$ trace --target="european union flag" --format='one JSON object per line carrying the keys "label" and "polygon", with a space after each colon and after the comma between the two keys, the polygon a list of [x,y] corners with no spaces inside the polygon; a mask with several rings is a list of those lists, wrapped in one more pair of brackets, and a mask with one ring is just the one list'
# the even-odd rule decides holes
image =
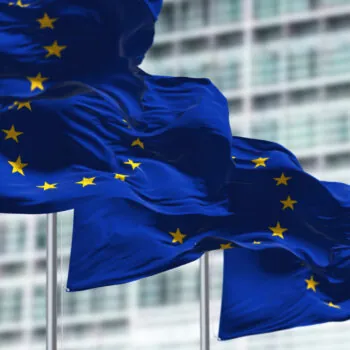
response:
{"label": "european union flag", "polygon": [[[350,318],[350,186],[341,183],[321,182],[304,172],[294,155],[279,145],[271,142],[255,140],[237,139],[236,146],[233,150],[233,158],[237,168],[233,176],[235,183],[232,183],[232,198],[238,198],[233,202],[232,209],[236,214],[246,217],[247,224],[243,226],[236,242],[243,247],[224,251],[224,281],[219,336],[222,340],[333,321],[343,321]],[[260,155],[254,161],[257,172],[252,171],[250,164],[253,154]],[[240,188],[240,197],[233,197],[238,191],[237,183]]]}
{"label": "european union flag", "polygon": [[225,252],[224,259],[224,277],[219,336],[220,340],[226,340],[244,336],[265,333],[302,326],[313,325],[328,322],[342,321],[350,319],[350,246],[339,246],[334,249],[334,258],[332,264],[326,268],[316,268],[309,265],[285,249],[277,248],[255,251],[244,249],[237,249]]}
{"label": "european union flag", "polygon": [[[339,183],[321,182],[304,172],[294,155],[282,146],[272,142],[233,137],[230,159],[233,167],[226,172],[225,179],[221,179],[224,193],[227,197],[221,212],[214,211],[219,202],[212,205],[208,211],[204,213],[204,202],[200,205],[201,211],[187,205],[198,199],[187,195],[191,185],[198,183],[199,179],[192,177],[191,183],[183,183],[186,187],[178,186],[177,178],[166,175],[150,193],[158,193],[151,201],[153,207],[122,201],[111,193],[109,198],[100,202],[91,202],[75,209],[74,231],[68,283],[68,288],[72,291],[126,282],[158,273],[195,260],[208,250],[222,249],[234,253],[238,247],[251,251],[279,248],[289,252],[295,259],[317,270],[330,268],[336,259],[335,253],[341,246],[348,247],[350,234],[350,186]],[[229,280],[241,265],[226,263],[225,269],[232,271],[224,277]],[[213,156],[212,168],[214,177],[217,169],[215,162],[219,154],[206,149],[205,155]],[[182,155],[180,149],[175,148],[173,152],[180,152],[176,158],[179,166],[186,153]],[[173,186],[173,192],[165,191]],[[196,109],[192,109],[193,114],[197,115]]]}
{"label": "european union flag", "polygon": [[92,195],[96,181],[108,181],[121,170],[118,161],[125,167],[135,166],[130,159],[117,159],[120,140],[128,143],[128,150],[138,137],[128,126],[128,116],[140,113],[145,84],[142,74],[137,67],[153,41],[155,20],[160,10],[162,0],[112,0],[68,0],[29,1],[21,0],[8,1],[0,0],[0,134],[0,212],[30,213],[51,212],[73,208],[78,201]]}

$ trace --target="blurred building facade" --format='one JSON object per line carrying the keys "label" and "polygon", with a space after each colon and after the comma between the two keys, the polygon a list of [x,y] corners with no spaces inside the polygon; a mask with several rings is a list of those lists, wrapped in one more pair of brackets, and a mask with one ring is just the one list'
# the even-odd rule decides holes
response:
{"label": "blurred building facade", "polygon": [[[276,141],[281,143],[296,153],[305,169],[323,180],[350,181],[350,0],[166,0],[157,27],[155,43],[142,68],[154,74],[182,75],[194,77],[209,77],[223,91],[229,102],[232,134]],[[60,300],[59,339],[65,339],[59,350],[138,350],[192,350],[199,349],[199,275],[197,262],[176,270],[134,283],[78,293],[64,293],[71,237],[72,219],[71,213],[59,214],[60,280]],[[0,350],[45,350],[45,216],[2,216],[0,221]],[[211,282],[213,350],[348,350],[350,341],[350,323],[332,324],[246,338],[229,342],[216,342],[215,336],[221,289],[221,255],[214,252],[211,256]]]}

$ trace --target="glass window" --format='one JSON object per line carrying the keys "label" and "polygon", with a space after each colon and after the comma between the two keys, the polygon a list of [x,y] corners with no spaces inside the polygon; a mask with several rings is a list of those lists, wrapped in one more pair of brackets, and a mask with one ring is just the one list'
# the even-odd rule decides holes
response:
{"label": "glass window", "polygon": [[[128,320],[126,319],[121,319],[117,320],[111,320],[102,322],[99,327],[99,332],[100,332],[107,335],[114,335],[117,333],[121,333],[127,331],[129,324]],[[119,350],[121,348],[118,346],[113,349],[113,350],[117,349]]]}
{"label": "glass window", "polygon": [[90,295],[90,308],[92,312],[97,313],[103,311],[104,311],[104,292],[103,288],[99,288],[91,290]]}
{"label": "glass window", "polygon": [[345,114],[336,115],[331,118],[327,118],[323,120],[322,124],[324,139],[325,142],[334,144],[339,143],[343,143],[350,142],[350,114],[344,113]]}
{"label": "glass window", "polygon": [[323,5],[326,6],[332,6],[343,5],[350,4],[350,0],[322,0]]}
{"label": "glass window", "polygon": [[266,140],[271,141],[278,141],[278,124],[276,120],[272,119],[266,119],[261,121],[257,121],[252,127],[251,134],[253,138]]}
{"label": "glass window", "polygon": [[348,84],[339,84],[331,86],[326,89],[326,93],[327,99],[331,100],[340,99],[348,99],[350,94],[350,84],[346,83]]}
{"label": "glass window", "polygon": [[67,293],[63,299],[63,306],[64,314],[71,315],[73,315],[77,313],[78,307],[78,303],[79,293]]}
{"label": "glass window", "polygon": [[289,37],[299,38],[308,37],[312,37],[316,36],[319,32],[320,29],[318,21],[312,21],[310,22],[305,22],[307,23],[302,22],[298,23],[294,23],[289,26]]}
{"label": "glass window", "polygon": [[46,304],[45,287],[43,286],[36,286],[34,290],[34,300],[32,308],[32,318],[37,321],[39,320],[43,320],[45,319],[46,311]]}
{"label": "glass window", "polygon": [[317,135],[315,131],[316,124],[312,116],[307,115],[303,116],[298,116],[298,118],[288,120],[285,125],[284,134],[287,136],[286,145],[288,148],[297,149],[310,147],[315,145],[317,141],[316,138]]}
{"label": "glass window", "polygon": [[208,38],[194,38],[196,39],[185,40],[181,45],[181,52],[184,53],[191,53],[191,54],[205,51],[207,50],[209,43],[209,42]]}
{"label": "glass window", "polygon": [[199,265],[197,265],[195,269],[194,266],[186,266],[181,269],[183,274],[182,288],[182,298],[183,302],[189,302],[199,300],[200,291],[199,276]]}
{"label": "glass window", "polygon": [[288,60],[288,80],[292,81],[295,80],[312,78],[318,76],[318,56],[314,49],[309,49],[305,51],[297,53],[289,53],[287,60]]}
{"label": "glass window", "polygon": [[350,73],[350,44],[345,44],[340,46],[325,54],[323,61],[323,70],[325,75],[335,75],[347,73]]}
{"label": "glass window", "polygon": [[45,217],[41,217],[37,220],[36,225],[36,247],[38,250],[45,249],[46,247],[46,233],[47,227],[46,229],[47,223],[46,219]]}
{"label": "glass window", "polygon": [[5,241],[7,230],[7,224],[5,220],[1,218],[2,220],[0,222],[0,255],[4,254],[5,252]]}
{"label": "glass window", "polygon": [[73,213],[74,212],[70,211],[68,212],[64,212],[59,214],[58,217],[58,231],[61,235],[61,237],[58,241],[58,244],[61,245],[61,243],[63,248],[69,248],[71,245],[72,238],[73,222]]}
{"label": "glass window", "polygon": [[331,155],[326,157],[326,164],[328,168],[339,167],[347,167],[350,163],[350,153],[343,153],[345,154],[341,154]]}
{"label": "glass window", "polygon": [[263,19],[272,17],[276,16],[280,14],[280,0],[255,0],[254,3],[254,12],[255,18],[259,19]]}
{"label": "glass window", "polygon": [[216,36],[216,41],[217,47],[222,48],[228,48],[239,47],[244,44],[243,43],[243,36],[242,32],[238,32],[236,33],[222,34],[218,34],[217,38]]}
{"label": "glass window", "polygon": [[239,89],[241,86],[241,63],[237,61],[229,60],[229,58],[226,62],[222,62],[221,65],[214,67],[215,73],[213,79],[220,89]]}
{"label": "glass window", "polygon": [[157,44],[153,45],[149,52],[147,53],[147,57],[153,59],[157,59],[158,61],[162,58],[171,56],[173,48],[173,45],[172,45],[168,43],[163,43],[161,44]]}
{"label": "glass window", "polygon": [[212,69],[210,62],[209,62],[202,60],[197,60],[192,58],[191,60],[187,59],[182,61],[180,64],[180,71],[179,75],[181,76],[199,78],[209,77],[211,75]]}
{"label": "glass window", "polygon": [[236,22],[241,20],[242,16],[242,1],[245,1],[243,0],[215,0],[215,5],[213,11],[213,22],[216,24],[223,24],[231,22]]}
{"label": "glass window", "polygon": [[163,273],[158,275],[157,275],[143,279],[139,281],[139,290],[138,303],[140,307],[145,307],[164,304],[165,280],[165,274]]}
{"label": "glass window", "polygon": [[270,27],[266,28],[259,28],[254,31],[254,41],[257,43],[265,43],[280,39],[282,38],[282,30],[281,26],[276,26]]}
{"label": "glass window", "polygon": [[189,0],[187,1],[183,1],[180,3],[181,9],[181,29],[189,30],[205,26],[205,8],[201,0]]}
{"label": "glass window", "polygon": [[320,0],[292,0],[294,1],[288,0],[282,0],[283,13],[284,12],[291,13],[306,11],[317,8],[320,4]]}
{"label": "glass window", "polygon": [[253,102],[254,110],[258,111],[263,110],[274,109],[278,108],[281,104],[281,95],[277,94],[272,94],[270,95],[258,96],[254,98]]}
{"label": "glass window", "polygon": [[156,24],[156,33],[159,34],[167,33],[175,30],[175,9],[174,4],[167,4],[165,3],[162,8],[161,13]]}
{"label": "glass window", "polygon": [[319,91],[316,89],[305,89],[303,90],[299,90],[290,92],[287,97],[288,99],[288,104],[292,106],[294,105],[307,104],[316,102],[319,98]]}
{"label": "glass window", "polygon": [[1,348],[3,349],[7,349],[9,345],[13,344],[17,344],[22,341],[22,335],[20,332],[16,331],[3,331],[2,333],[1,331],[0,340],[1,340],[0,345],[3,344],[6,346]]}
{"label": "glass window", "polygon": [[231,117],[233,117],[236,115],[242,113],[243,103],[241,99],[235,99],[233,100],[229,100],[228,103],[230,114]]}
{"label": "glass window", "polygon": [[[210,270],[209,268],[210,276],[210,287],[211,285],[210,294],[211,292],[210,298],[217,300],[220,300],[222,291],[222,283],[223,277],[222,264],[214,263],[216,264],[210,264]],[[214,252],[210,254],[218,254]],[[222,252],[218,253],[222,254]]]}
{"label": "glass window", "polygon": [[265,53],[256,53],[255,57],[253,57],[253,68],[252,72],[253,76],[252,77],[253,85],[266,85],[273,84],[277,83],[280,79],[279,80],[280,72],[280,58],[278,52],[267,52]]}
{"label": "glass window", "polygon": [[25,221],[16,216],[16,219],[9,220],[5,220],[0,223],[0,254],[15,253],[19,253],[24,251],[25,247],[27,234],[26,231],[26,226]]}
{"label": "glass window", "polygon": [[120,285],[116,286],[112,286],[105,288],[105,307],[106,311],[110,311],[114,310],[116,311],[121,310],[126,308],[127,299],[127,295],[126,286],[124,285]]}
{"label": "glass window", "polygon": [[187,266],[179,269],[169,271],[165,273],[148,278],[139,281],[139,297],[138,302],[141,307],[145,307],[157,305],[174,304],[182,302],[187,303],[198,299],[199,293],[199,279],[198,270],[191,267]]}
{"label": "glass window", "polygon": [[0,265],[0,277],[2,278],[7,277],[11,277],[21,275],[25,270],[25,264],[24,262],[20,262],[16,263],[14,262],[12,263],[4,263]]}
{"label": "glass window", "polygon": [[[329,31],[339,31],[348,30],[350,27],[350,17],[349,15],[346,15],[342,16],[338,16],[329,18],[326,23],[328,32]],[[332,2],[334,1],[332,0],[331,0]]]}
{"label": "glass window", "polygon": [[23,306],[22,305],[22,290],[18,289],[7,289],[5,290],[0,290],[0,324],[5,324],[9,322],[17,322],[21,320]]}
{"label": "glass window", "polygon": [[165,274],[165,298],[164,302],[167,304],[175,304],[181,302],[183,297],[183,274],[181,270],[171,270]]}

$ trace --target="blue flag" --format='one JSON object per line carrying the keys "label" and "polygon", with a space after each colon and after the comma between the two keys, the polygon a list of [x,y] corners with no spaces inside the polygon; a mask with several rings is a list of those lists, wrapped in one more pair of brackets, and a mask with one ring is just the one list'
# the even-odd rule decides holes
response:
{"label": "blue flag", "polygon": [[278,248],[255,251],[244,249],[237,249],[225,252],[224,259],[224,277],[219,336],[220,340],[226,340],[244,336],[257,334],[328,322],[342,321],[350,319],[350,247],[339,246],[334,249],[333,261],[331,265],[326,268],[314,268],[285,249]]}
{"label": "blue flag", "polygon": [[[174,187],[174,191],[166,192],[164,187],[160,187],[153,201],[153,207],[122,201],[111,193],[107,200],[89,203],[75,210],[74,230],[68,284],[68,288],[72,291],[125,282],[152,275],[181,265],[197,259],[204,251],[220,249],[234,252],[237,247],[243,247],[248,251],[282,248],[296,259],[315,269],[326,269],[334,263],[335,253],[340,246],[349,246],[350,228],[350,186],[339,183],[321,182],[304,172],[293,154],[278,144],[264,141],[233,137],[230,159],[234,168],[228,170],[222,183],[227,199],[221,212],[214,211],[216,204],[205,214],[203,202],[200,211],[186,205],[194,200],[189,194],[189,186],[196,183],[194,176],[187,187],[177,186],[178,181],[160,182],[160,186],[166,183],[166,189]],[[174,148],[180,163],[185,154],[178,148]],[[235,273],[237,267],[226,263],[225,269],[231,269]],[[215,173],[216,153],[212,164]],[[149,172],[140,168],[135,174],[142,171]],[[197,114],[195,108],[190,111]],[[204,153],[210,155],[210,149]]]}
{"label": "blue flag", "polygon": [[127,121],[129,115],[140,116],[143,108],[142,99],[146,87],[143,74],[137,67],[152,43],[154,34],[154,22],[161,6],[162,0],[145,1],[141,0],[85,1],[76,0],[18,1],[9,2],[0,0],[0,208],[0,212],[29,213],[54,212],[71,208],[82,199],[94,196],[95,179],[113,182],[114,173],[122,172],[121,165],[125,168],[133,166],[125,157],[118,159],[122,141],[130,146],[138,138]]}

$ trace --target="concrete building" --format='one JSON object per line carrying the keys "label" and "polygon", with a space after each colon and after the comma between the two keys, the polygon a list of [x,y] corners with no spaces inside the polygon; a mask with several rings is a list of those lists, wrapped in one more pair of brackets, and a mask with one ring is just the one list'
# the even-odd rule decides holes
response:
{"label": "concrete building", "polygon": [[[184,75],[195,77],[210,77],[217,86],[222,89],[229,101],[232,134],[277,141],[296,153],[305,169],[323,180],[350,181],[350,0],[165,0],[154,45],[142,68],[155,74]],[[59,214],[60,279],[61,289],[60,300],[59,339],[64,338],[64,346],[60,343],[59,350],[176,350],[199,350],[199,278],[197,262],[173,271],[134,283],[78,293],[64,293],[64,286],[69,255],[72,221],[71,213]],[[45,217],[1,215],[0,221],[0,349],[13,350],[45,350]],[[350,323],[329,324],[246,338],[228,342],[216,342],[215,337],[221,290],[221,255],[215,252],[211,257],[211,269],[213,350],[348,350],[350,341]]]}

